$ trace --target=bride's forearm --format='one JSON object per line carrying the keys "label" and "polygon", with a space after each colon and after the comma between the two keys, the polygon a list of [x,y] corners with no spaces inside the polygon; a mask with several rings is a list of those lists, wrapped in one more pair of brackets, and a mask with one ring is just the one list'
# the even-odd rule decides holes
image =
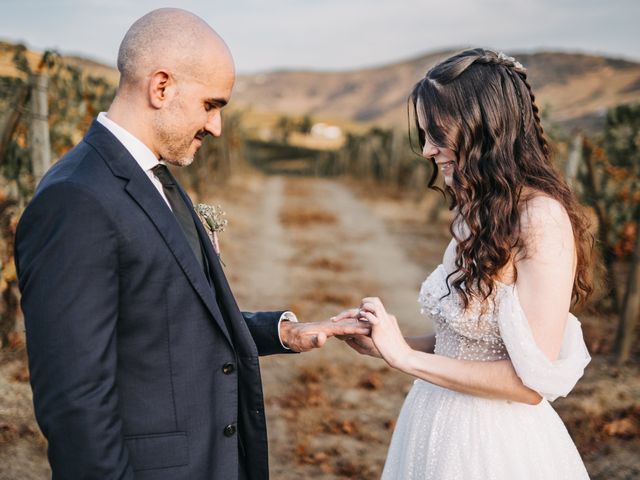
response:
{"label": "bride's forearm", "polygon": [[416,337],[405,337],[405,340],[410,347],[414,350],[427,353],[433,353],[435,348],[435,333],[434,334]]}
{"label": "bride's forearm", "polygon": [[463,360],[412,350],[410,354],[395,367],[405,372],[439,386],[463,393],[489,398],[509,400],[530,404],[537,404],[543,399],[537,392],[525,386],[517,375],[510,360],[490,361],[473,361]]}

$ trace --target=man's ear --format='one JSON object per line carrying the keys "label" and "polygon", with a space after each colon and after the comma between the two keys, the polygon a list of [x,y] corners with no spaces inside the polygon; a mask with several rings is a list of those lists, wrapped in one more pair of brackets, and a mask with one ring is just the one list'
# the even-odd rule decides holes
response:
{"label": "man's ear", "polygon": [[157,70],[151,75],[148,87],[148,94],[150,105],[155,108],[158,109],[162,108],[170,97],[174,86],[174,81],[169,72],[165,70]]}

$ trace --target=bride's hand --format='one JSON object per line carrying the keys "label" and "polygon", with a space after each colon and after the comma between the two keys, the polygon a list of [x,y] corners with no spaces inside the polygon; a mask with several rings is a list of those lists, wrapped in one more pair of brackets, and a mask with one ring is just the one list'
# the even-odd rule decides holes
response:
{"label": "bride's hand", "polygon": [[377,358],[383,358],[371,338],[367,336],[357,335],[359,336],[349,336],[342,338],[350,347],[356,351],[361,354],[368,355]]}
{"label": "bride's hand", "polygon": [[381,357],[392,367],[402,369],[402,364],[409,356],[412,350],[405,340],[400,330],[395,316],[387,313],[385,308],[380,299],[376,297],[367,297],[362,300],[359,314],[361,319],[365,319],[371,323],[372,327],[371,334],[371,338],[375,347],[378,351]]}
{"label": "bride's hand", "polygon": [[[382,358],[378,350],[369,336],[361,335],[339,335],[336,337],[343,341],[357,352],[364,355],[368,355],[377,358]],[[346,310],[331,318],[332,322],[339,322],[346,319],[359,319],[360,308]]]}

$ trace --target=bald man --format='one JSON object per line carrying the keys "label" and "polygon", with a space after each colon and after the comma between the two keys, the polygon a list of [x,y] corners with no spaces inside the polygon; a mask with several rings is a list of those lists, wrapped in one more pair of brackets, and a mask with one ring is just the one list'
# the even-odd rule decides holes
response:
{"label": "bald man", "polygon": [[48,172],[19,223],[16,239],[16,257],[26,325],[30,371],[36,417],[49,443],[48,453],[54,480],[191,480],[268,479],[266,426],[258,356],[308,350],[322,345],[330,335],[368,334],[368,329],[354,322],[297,323],[290,312],[240,313],[215,254],[187,196],[165,166],[189,166],[205,135],[221,135],[221,109],[229,102],[235,77],[233,60],[225,43],[203,20],[177,8],[152,11],[134,23],[122,41],[117,61],[121,77],[117,95],[107,113],[100,114],[83,140]]}

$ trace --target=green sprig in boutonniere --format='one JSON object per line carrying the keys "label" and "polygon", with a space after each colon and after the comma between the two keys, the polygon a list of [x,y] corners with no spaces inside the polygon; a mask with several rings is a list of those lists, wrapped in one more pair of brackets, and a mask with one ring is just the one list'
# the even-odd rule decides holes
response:
{"label": "green sprig in boutonniere", "polygon": [[211,241],[215,251],[223,266],[227,267],[222,260],[220,254],[220,250],[217,233],[224,231],[228,221],[225,217],[226,213],[222,209],[220,205],[196,204],[195,209]]}

